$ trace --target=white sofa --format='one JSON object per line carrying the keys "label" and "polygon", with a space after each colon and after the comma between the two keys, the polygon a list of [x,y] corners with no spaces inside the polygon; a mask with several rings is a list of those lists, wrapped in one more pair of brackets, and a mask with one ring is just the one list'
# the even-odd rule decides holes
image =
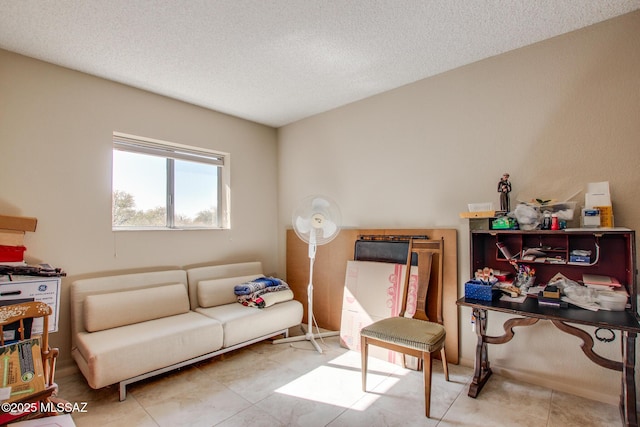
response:
{"label": "white sofa", "polygon": [[247,307],[237,302],[233,287],[263,275],[260,262],[244,263],[100,277],[73,281],[71,288],[72,356],[91,387],[95,389],[119,383],[120,400],[126,399],[126,385],[181,367],[281,334],[288,336],[288,329],[301,323],[303,312],[302,304],[295,300],[284,301],[264,308]]}

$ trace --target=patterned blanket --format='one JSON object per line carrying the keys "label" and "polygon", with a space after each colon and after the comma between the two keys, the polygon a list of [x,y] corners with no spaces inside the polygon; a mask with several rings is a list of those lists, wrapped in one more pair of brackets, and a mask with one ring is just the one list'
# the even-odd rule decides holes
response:
{"label": "patterned blanket", "polygon": [[271,277],[260,277],[248,282],[238,285],[234,286],[234,293],[237,295],[248,295],[253,293],[267,288],[281,286],[283,283],[288,286],[286,283],[279,279]]}
{"label": "patterned blanket", "polygon": [[287,283],[279,279],[270,277],[261,277],[234,287],[234,292],[237,297],[237,301],[243,305],[250,307],[264,308],[279,302],[287,301],[293,299],[293,294]]}

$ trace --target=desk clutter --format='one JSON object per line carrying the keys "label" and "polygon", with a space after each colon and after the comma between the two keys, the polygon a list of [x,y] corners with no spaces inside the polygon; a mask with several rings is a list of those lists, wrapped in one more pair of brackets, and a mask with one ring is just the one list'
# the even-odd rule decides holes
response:
{"label": "desk clutter", "polygon": [[62,269],[54,267],[48,264],[28,265],[25,261],[25,253],[27,249],[25,245],[25,236],[26,232],[35,232],[37,224],[37,218],[0,215],[0,276],[7,276],[7,280],[11,282],[13,275],[30,276],[53,277],[62,277],[67,275]]}
{"label": "desk clutter", "polygon": [[632,230],[619,228],[614,230],[588,230],[584,229],[569,231],[471,230],[472,256],[472,277],[465,285],[465,298],[521,304],[527,299],[537,299],[537,306],[556,308],[576,308],[594,311],[637,311],[636,297],[637,293],[634,243],[636,233]]}
{"label": "desk clutter", "polygon": [[[457,301],[457,306],[471,308],[471,327],[477,337],[474,376],[469,385],[468,396],[476,398],[492,374],[489,350],[495,344],[506,344],[517,338],[519,327],[536,325],[543,322],[578,340],[582,351],[592,363],[621,375],[620,410],[625,426],[637,425],[635,370],[636,356],[636,338],[640,330],[638,319],[636,238],[635,231],[624,228],[589,227],[558,229],[492,229],[482,218],[469,220],[471,257],[469,270],[471,279],[465,285],[465,295]],[[619,340],[620,356],[615,359],[604,357],[595,344],[596,340],[604,344]],[[510,317],[502,323],[503,335],[488,333],[488,319],[491,312]],[[535,337],[536,343],[547,342],[548,335],[537,336],[539,331],[530,331],[530,337]],[[589,197],[594,206],[601,206],[603,198],[593,193]],[[556,372],[548,371],[544,365],[545,375],[555,376]],[[527,340],[520,340],[516,346],[527,346]],[[516,362],[530,367],[525,358]],[[557,374],[564,376],[565,372],[558,365]],[[546,356],[549,349],[543,345],[543,351]]]}
{"label": "desk clutter", "polygon": [[521,193],[517,196],[517,204],[503,203],[503,197],[509,198],[510,183],[506,194],[501,192],[499,183],[499,192],[501,197],[500,210],[493,210],[493,203],[488,202],[468,204],[468,212],[461,212],[459,217],[477,221],[484,219],[487,229],[496,230],[558,230],[571,229],[577,227],[595,229],[599,228],[610,229],[614,228],[614,216],[608,181],[587,184],[584,192],[585,196],[583,205],[579,207],[577,201],[570,200],[579,194],[580,190],[568,197],[558,199],[551,197],[532,196]]}
{"label": "desk clutter", "polygon": [[535,271],[527,266],[520,266],[516,277],[508,272],[496,271],[487,267],[476,272],[475,277],[465,284],[465,297],[485,301],[492,301],[497,298],[503,301],[521,303],[527,298],[534,298],[538,300],[538,305],[561,308],[567,308],[570,304],[576,307],[593,311],[603,310],[610,311],[622,311],[629,307],[628,301],[629,295],[625,289],[618,280],[612,277],[584,273],[581,282],[572,280],[559,273],[552,278],[545,284],[535,284]]}

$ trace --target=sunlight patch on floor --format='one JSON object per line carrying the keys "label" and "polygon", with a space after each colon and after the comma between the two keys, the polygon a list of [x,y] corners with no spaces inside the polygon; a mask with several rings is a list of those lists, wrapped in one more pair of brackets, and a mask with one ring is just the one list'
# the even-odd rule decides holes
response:
{"label": "sunlight patch on floor", "polygon": [[363,398],[364,402],[358,402],[363,411],[374,402],[377,398],[399,382],[401,376],[406,375],[408,371],[396,365],[371,358],[367,379],[367,386],[368,394],[362,391],[362,379],[359,359],[360,355],[352,351],[336,358],[325,364],[299,377],[285,385],[275,390],[275,392],[303,399],[347,408]]}

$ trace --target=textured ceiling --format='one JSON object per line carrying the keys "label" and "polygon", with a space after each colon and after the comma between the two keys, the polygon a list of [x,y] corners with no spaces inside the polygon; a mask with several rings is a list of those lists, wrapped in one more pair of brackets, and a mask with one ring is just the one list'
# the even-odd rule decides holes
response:
{"label": "textured ceiling", "polygon": [[596,23],[640,8],[639,0],[260,0],[0,0],[0,48],[268,125],[276,127],[467,64]]}

